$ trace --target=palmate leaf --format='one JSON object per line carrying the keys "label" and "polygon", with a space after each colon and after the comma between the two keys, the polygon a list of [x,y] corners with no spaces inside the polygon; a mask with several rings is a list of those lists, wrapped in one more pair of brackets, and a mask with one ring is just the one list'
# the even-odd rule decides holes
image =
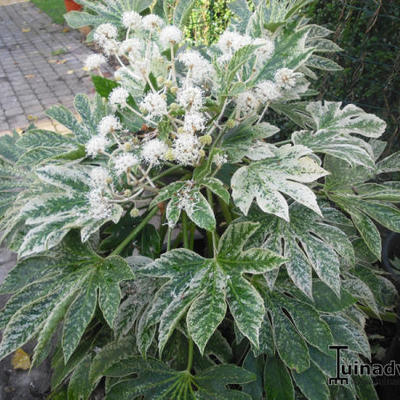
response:
{"label": "palmate leaf", "polygon": [[91,26],[94,28],[88,36],[87,41],[89,42],[93,40],[93,33],[99,25],[106,23],[111,23],[117,27],[120,31],[124,31],[126,29],[122,23],[122,16],[125,11],[134,11],[141,13],[152,4],[152,0],[114,0],[110,1],[104,0],[98,0],[94,1],[86,0],[77,0],[78,3],[84,6],[91,12],[81,11],[71,11],[64,16],[69,26],[75,29],[85,26]]}
{"label": "palmate leaf", "polygon": [[345,211],[349,214],[356,228],[372,253],[379,259],[381,258],[381,239],[380,234],[373,221],[374,220],[388,229],[396,232],[400,232],[400,211],[397,207],[386,200],[387,193],[383,189],[382,196],[382,200],[380,199],[379,192],[376,191],[377,187],[373,184],[371,184],[372,193],[370,198],[368,189],[369,184],[362,185],[363,193],[357,195],[353,190],[357,191],[357,187],[349,188],[344,188],[328,194],[329,198]]}
{"label": "palmate leaf", "polygon": [[17,164],[23,166],[30,167],[35,166],[47,160],[61,158],[68,159],[72,159],[84,157],[85,153],[83,146],[78,143],[73,136],[45,130],[35,129],[28,130],[18,141],[17,145],[21,150],[22,154],[19,158]]}
{"label": "palmate leaf", "polygon": [[[341,258],[349,265],[354,264],[354,250],[352,244],[345,233],[312,211],[299,204],[290,205],[290,223],[274,216],[266,215],[254,209],[249,215],[250,220],[261,222],[259,230],[255,236],[265,247],[277,252],[286,258],[286,271],[296,286],[312,299],[312,269],[316,272],[320,279],[328,285],[336,294],[340,297],[340,264]],[[323,213],[331,213],[332,209],[324,205],[322,209]],[[270,281],[271,287],[274,281]]]}
{"label": "palmate leaf", "polygon": [[292,139],[293,143],[306,146],[315,152],[327,154],[344,160],[351,165],[362,165],[369,168],[374,168],[374,158],[372,150],[369,144],[361,139],[350,135],[357,134],[372,138],[379,138],[387,127],[384,121],[372,114],[368,114],[361,109],[353,105],[348,105],[341,109],[342,102],[314,102],[307,105],[306,110],[312,118],[313,122],[311,126],[312,131],[307,130],[296,132],[292,135]]}
{"label": "palmate leaf", "polygon": [[69,166],[51,164],[36,169],[36,175],[42,183],[42,192],[38,194],[34,192],[26,198],[27,202],[21,208],[17,218],[11,222],[15,224],[22,221],[26,224],[28,230],[19,249],[19,256],[24,257],[45,251],[57,245],[72,228],[81,228],[81,235],[82,241],[86,241],[101,225],[110,220],[117,223],[122,213],[122,208],[118,205],[112,205],[107,215],[94,216],[90,211],[91,209],[88,195],[91,189],[89,175],[89,170],[83,168],[79,169]]}
{"label": "palmate leaf", "polygon": [[239,329],[254,345],[258,348],[258,335],[264,314],[264,306],[261,298],[257,291],[248,280],[243,277],[243,273],[260,274],[278,267],[285,259],[268,250],[256,248],[249,249],[244,251],[243,249],[250,236],[256,231],[258,224],[246,223],[235,224],[229,227],[223,235],[220,240],[216,256],[211,259],[204,258],[190,250],[180,249],[170,251],[162,255],[159,259],[143,268],[139,269],[138,273],[148,276],[170,278],[158,291],[153,304],[147,316],[146,326],[151,326],[160,322],[158,339],[160,352],[164,348],[165,344],[178,322],[188,310],[186,322],[190,334],[202,354],[209,339],[225,316],[227,303]]}
{"label": "palmate leaf", "polygon": [[271,331],[273,335],[274,345],[282,361],[286,364],[288,368],[293,369],[300,373],[306,370],[310,367],[310,356],[307,344],[308,343],[318,348],[322,353],[329,353],[329,347],[333,342],[333,337],[328,325],[322,318],[323,314],[311,305],[304,302],[288,296],[278,291],[271,292],[265,287],[261,289],[267,313],[266,319],[271,318]]}
{"label": "palmate leaf", "polygon": [[53,106],[46,111],[47,115],[70,130],[79,144],[83,145],[89,141],[91,137],[98,134],[97,128],[102,118],[107,115],[108,106],[104,104],[100,96],[96,96],[91,102],[86,95],[78,94],[75,98],[74,105],[81,118],[80,120],[70,111],[63,106]]}
{"label": "palmate leaf", "polygon": [[328,174],[311,156],[311,150],[303,146],[292,146],[288,145],[273,149],[275,156],[264,160],[252,163],[237,170],[233,176],[231,182],[233,200],[243,214],[247,215],[254,198],[262,211],[279,216],[289,222],[289,208],[286,200],[280,192],[285,194],[321,215],[314,192],[302,183],[310,183]]}
{"label": "palmate leaf", "polygon": [[[41,257],[30,258],[20,263],[11,271],[2,288],[3,292],[15,292],[0,314],[0,325],[4,328],[3,339],[0,346],[0,358],[3,358],[35,336],[39,339],[35,351],[34,360],[41,359],[41,355],[56,329],[60,321],[64,319],[63,340],[64,355],[66,362],[75,350],[87,326],[92,318],[98,303],[106,322],[112,327],[119,306],[121,294],[119,286],[120,282],[133,278],[133,274],[128,264],[121,257],[113,256],[103,259],[86,246],[81,243],[77,234],[69,234],[54,257],[49,258]],[[17,277],[26,274],[25,283],[22,288]],[[27,260],[34,268],[27,268]]]}
{"label": "palmate leaf", "polygon": [[254,83],[264,80],[273,80],[275,74],[278,69],[285,68],[296,70],[306,63],[314,49],[312,48],[306,48],[306,40],[309,29],[308,27],[304,27],[295,31],[281,35],[275,42],[275,50],[271,58],[267,61],[254,80]]}
{"label": "palmate leaf", "polygon": [[[197,184],[192,181],[183,182],[179,181],[171,184],[163,188],[153,200],[151,205],[155,205],[164,201],[169,200],[166,210],[166,216],[170,226],[175,226],[180,218],[181,210],[185,211],[188,217],[198,226],[209,231],[214,231],[216,224],[214,213],[209,203],[200,191],[201,185]],[[205,178],[202,180],[203,186],[207,187],[225,201],[229,201],[229,194],[220,181],[215,178]]]}
{"label": "palmate leaf", "polygon": [[[144,360],[137,357],[132,357],[124,362],[115,364],[102,372],[106,376],[121,379],[107,388],[106,400],[126,400],[143,398],[147,400],[194,400],[198,399],[207,400],[251,400],[250,396],[240,391],[226,388],[228,384],[244,384],[255,380],[255,375],[245,369],[229,364],[224,364],[207,369],[194,376],[187,371],[174,371],[162,362],[151,359]],[[126,376],[136,374],[136,378],[125,378]]]}
{"label": "palmate leaf", "polygon": [[[254,118],[250,118],[234,128],[230,129],[227,133],[223,135],[222,140],[221,147],[228,156],[230,162],[235,163],[241,161],[246,154],[254,160],[254,154],[262,144],[262,146],[269,146],[263,142],[257,142],[257,139],[263,139],[272,136],[280,130],[276,127],[268,123],[261,123],[253,125],[257,120]],[[269,150],[269,157],[273,156],[272,150]],[[257,159],[267,158],[265,156]]]}

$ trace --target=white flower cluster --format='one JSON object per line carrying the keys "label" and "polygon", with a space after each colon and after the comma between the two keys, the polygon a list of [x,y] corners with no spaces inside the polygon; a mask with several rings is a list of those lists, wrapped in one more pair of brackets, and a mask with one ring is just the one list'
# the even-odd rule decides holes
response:
{"label": "white flower cluster", "polygon": [[[132,10],[122,14],[121,24],[126,28],[126,35],[121,41],[116,27],[110,24],[99,25],[94,34],[95,40],[107,55],[113,55],[121,67],[114,73],[119,85],[108,95],[108,105],[113,112],[101,119],[96,134],[86,143],[86,154],[101,165],[91,171],[92,190],[89,199],[93,214],[104,217],[111,213],[113,203],[110,199],[135,201],[135,197],[152,186],[152,170],[170,161],[188,168],[199,165],[207,150],[222,129],[231,128],[244,119],[257,113],[262,117],[272,102],[290,100],[307,89],[308,84],[302,73],[286,68],[278,69],[272,78],[252,81],[262,69],[268,60],[274,57],[275,47],[274,38],[267,36],[256,38],[230,30],[224,31],[215,46],[204,53],[182,46],[184,35],[178,27],[166,24],[159,16],[152,14],[142,16]],[[239,83],[237,94],[227,95],[222,108],[210,107],[220,95],[218,91],[223,85],[224,71],[228,72],[229,62],[237,51],[248,45],[255,46],[250,49],[251,68],[235,70],[234,82]],[[179,207],[189,209],[193,203],[190,185],[179,193]],[[84,64],[87,70],[97,69],[107,61],[103,55],[91,55]],[[228,160],[228,155],[217,149],[212,164],[220,169]],[[239,91],[248,84],[248,90]],[[263,142],[255,146],[263,146]]]}
{"label": "white flower cluster", "polygon": [[87,57],[87,58],[84,65],[84,69],[88,71],[92,71],[97,69],[107,62],[105,57],[101,54],[92,54]]}

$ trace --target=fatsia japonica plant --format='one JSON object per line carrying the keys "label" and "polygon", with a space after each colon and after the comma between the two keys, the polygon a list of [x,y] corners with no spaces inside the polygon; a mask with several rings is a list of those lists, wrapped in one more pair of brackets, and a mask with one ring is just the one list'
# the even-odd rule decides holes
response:
{"label": "fatsia japonica plant", "polygon": [[[236,16],[216,43],[210,47],[188,48],[182,31],[193,2],[181,0],[172,12],[164,3],[136,2],[116,20],[102,20],[92,36],[104,53],[88,57],[86,69],[100,72],[92,77],[97,93],[92,99],[80,94],[75,99],[76,114],[59,105],[49,109],[47,114],[70,130],[69,135],[37,129],[0,138],[1,169],[0,202],[2,239],[18,256],[18,263],[1,287],[1,293],[12,294],[0,316],[0,327],[4,330],[0,353],[3,358],[30,340],[35,338],[34,367],[51,355],[53,368],[52,386],[54,398],[87,399],[97,386],[103,388],[106,400],[143,399],[354,399],[377,398],[370,376],[353,376],[347,386],[328,386],[327,378],[335,376],[335,356],[328,347],[333,344],[349,346],[343,355],[345,363],[371,359],[371,352],[365,330],[366,314],[381,318],[396,302],[396,290],[377,265],[382,251],[379,226],[400,232],[400,183],[383,179],[399,169],[399,153],[381,159],[386,144],[378,139],[385,130],[385,122],[353,105],[314,100],[310,84],[316,69],[336,70],[339,66],[324,56],[339,49],[327,38],[330,32],[302,18],[299,11],[308,1],[256,1],[252,12],[243,0],[229,4]],[[120,64],[113,80],[102,77],[100,68],[107,55]],[[273,121],[288,120],[283,131]]]}

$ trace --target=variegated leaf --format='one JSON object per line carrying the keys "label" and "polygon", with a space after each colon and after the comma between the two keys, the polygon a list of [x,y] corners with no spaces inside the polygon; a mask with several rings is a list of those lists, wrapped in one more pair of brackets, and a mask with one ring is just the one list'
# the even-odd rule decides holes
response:
{"label": "variegated leaf", "polygon": [[[160,321],[159,346],[161,351],[177,323],[185,311],[190,307],[187,317],[188,329],[202,353],[206,344],[225,315],[227,302],[241,332],[257,347],[259,331],[264,314],[264,308],[262,300],[255,288],[241,275],[245,273],[260,274],[277,267],[285,260],[268,250],[254,249],[242,250],[247,241],[257,228],[257,224],[247,223],[238,223],[229,227],[220,240],[216,257],[212,259],[204,258],[189,250],[183,249],[172,250],[162,255],[160,259],[142,268],[138,272],[143,275],[154,277],[163,277],[171,279],[161,287],[147,316],[147,326],[154,325]],[[208,313],[203,313],[206,308]]]}
{"label": "variegated leaf", "polygon": [[258,205],[264,212],[276,215],[284,220],[289,221],[289,211],[287,202],[281,192],[285,194],[321,215],[314,192],[303,183],[310,183],[328,174],[328,172],[321,168],[315,159],[311,158],[312,152],[307,148],[303,146],[283,146],[275,151],[275,156],[262,161],[252,163],[248,166],[242,167],[234,174],[231,181],[232,191],[232,196],[235,203],[246,216],[255,197]]}
{"label": "variegated leaf", "polygon": [[311,116],[313,121],[311,125],[313,131],[302,131],[296,132],[292,135],[292,139],[295,144],[301,144],[308,147],[316,152],[328,154],[346,161],[351,165],[362,165],[368,168],[374,168],[374,156],[371,148],[369,144],[361,139],[350,135],[357,134],[372,138],[377,138],[382,135],[386,127],[385,122],[374,115],[366,113],[360,108],[353,105],[348,105],[341,109],[342,102],[314,102],[308,104],[306,108],[307,113]]}
{"label": "variegated leaf", "polygon": [[[103,259],[97,255],[90,249],[81,243],[78,236],[70,234],[59,249],[56,257],[43,260],[39,257],[32,259],[30,263],[26,260],[18,264],[13,271],[14,278],[10,279],[5,285],[5,290],[18,290],[10,299],[0,315],[0,322],[5,329],[0,348],[0,356],[3,357],[22,345],[34,335],[38,335],[38,344],[34,357],[35,361],[42,359],[42,353],[55,330],[59,321],[64,320],[64,327],[63,344],[65,357],[67,361],[79,343],[81,337],[92,318],[97,304],[99,291],[99,305],[107,322],[111,325],[116,315],[120,300],[119,282],[134,278],[131,269],[122,258],[115,256]],[[39,263],[39,269],[30,274],[31,281],[25,283],[23,287],[13,285],[12,281],[35,262]]]}

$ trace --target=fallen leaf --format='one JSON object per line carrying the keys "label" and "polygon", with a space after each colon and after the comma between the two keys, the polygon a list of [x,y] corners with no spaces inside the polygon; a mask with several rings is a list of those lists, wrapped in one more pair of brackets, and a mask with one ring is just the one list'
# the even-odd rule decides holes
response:
{"label": "fallen leaf", "polygon": [[15,369],[19,369],[26,370],[30,369],[31,363],[29,355],[23,350],[21,349],[17,349],[12,358],[11,363],[13,368]]}
{"label": "fallen leaf", "polygon": [[57,60],[57,62],[55,63],[60,64],[64,64],[68,61],[65,59],[61,59],[63,60]]}
{"label": "fallen leaf", "polygon": [[51,64],[53,64],[58,62],[58,60],[54,59],[50,59],[47,61]]}
{"label": "fallen leaf", "polygon": [[70,31],[70,28],[66,27],[63,29],[64,34],[65,33],[66,33]]}
{"label": "fallen leaf", "polygon": [[31,79],[35,77],[37,75],[33,74],[29,74],[25,75],[26,80],[27,79]]}
{"label": "fallen leaf", "polygon": [[70,75],[74,73],[74,70],[68,70],[67,73],[68,74]]}
{"label": "fallen leaf", "polygon": [[22,32],[25,33],[27,33],[31,31],[31,28],[22,28]]}
{"label": "fallen leaf", "polygon": [[28,120],[36,120],[39,118],[37,116],[29,115],[27,117]]}

